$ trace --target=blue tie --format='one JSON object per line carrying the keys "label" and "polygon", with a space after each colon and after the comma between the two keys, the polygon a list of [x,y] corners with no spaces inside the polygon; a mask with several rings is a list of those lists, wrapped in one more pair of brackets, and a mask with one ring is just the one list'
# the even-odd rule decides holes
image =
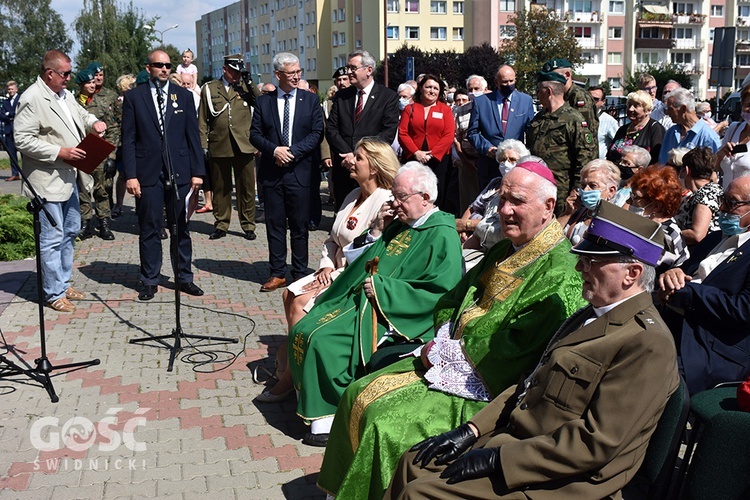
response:
{"label": "blue tie", "polygon": [[286,94],[283,96],[285,101],[284,105],[283,126],[282,131],[282,135],[283,145],[290,146],[289,133],[290,112],[289,105],[289,100],[290,94]]}

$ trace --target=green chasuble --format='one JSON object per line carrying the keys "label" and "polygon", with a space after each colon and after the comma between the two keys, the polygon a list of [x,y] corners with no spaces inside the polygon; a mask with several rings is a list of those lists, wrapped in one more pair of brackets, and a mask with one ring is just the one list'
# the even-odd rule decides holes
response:
{"label": "green chasuble", "polygon": [[385,230],[380,238],[347,268],[317,300],[314,306],[291,330],[288,337],[289,367],[299,396],[297,413],[307,421],[332,416],[344,391],[355,378],[362,375],[372,353],[372,308],[361,285],[367,276],[366,263],[377,256],[379,260],[377,273],[373,277],[373,285],[380,314],[377,335],[380,340],[390,324],[396,335],[408,340],[429,341],[434,337],[432,313],[439,298],[451,289],[461,278],[461,250],[454,217],[444,212],[436,211],[418,228],[413,228],[395,219]]}
{"label": "green chasuble", "polygon": [[[497,243],[479,264],[439,301],[435,309],[435,325],[453,321],[452,338],[461,339],[464,354],[494,397],[516,382],[523,373],[532,369],[552,336],[565,319],[585,304],[581,294],[581,277],[575,270],[576,257],[568,252],[571,247],[557,222],[553,221],[528,244],[514,253],[510,241],[506,239]],[[420,358],[411,357],[357,380],[346,390],[336,413],[318,482],[319,487],[343,499],[382,498],[401,455],[411,446],[422,440],[457,427],[468,420],[487,403],[429,389]]]}

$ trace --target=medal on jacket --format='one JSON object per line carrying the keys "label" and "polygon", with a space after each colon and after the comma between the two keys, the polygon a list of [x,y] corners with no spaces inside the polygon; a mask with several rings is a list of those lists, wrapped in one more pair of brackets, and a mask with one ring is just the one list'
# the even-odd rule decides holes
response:
{"label": "medal on jacket", "polygon": [[175,94],[170,94],[170,98],[172,101],[172,105],[174,109],[178,108],[177,99],[177,95]]}

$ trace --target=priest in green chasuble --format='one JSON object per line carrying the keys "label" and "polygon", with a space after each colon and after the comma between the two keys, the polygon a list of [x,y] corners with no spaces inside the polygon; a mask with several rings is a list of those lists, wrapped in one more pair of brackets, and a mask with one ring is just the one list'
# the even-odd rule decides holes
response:
{"label": "priest in green chasuble", "polygon": [[550,338],[566,318],[585,304],[581,296],[581,281],[570,246],[553,214],[556,200],[556,185],[551,171],[539,162],[527,161],[520,163],[503,178],[498,211],[505,238],[492,247],[482,261],[439,301],[434,311],[435,339],[413,355],[356,381],[346,390],[336,413],[318,482],[320,488],[342,499],[382,498],[401,455],[410,447],[426,438],[454,428],[467,421],[492,399],[517,381],[523,372],[532,369]]}
{"label": "priest in green chasuble", "polygon": [[[411,162],[400,168],[392,186],[393,201],[384,204],[368,232],[359,237],[344,250],[349,263],[346,269],[316,301],[315,306],[291,330],[288,338],[289,366],[299,398],[297,412],[312,428],[302,441],[313,446],[325,446],[333,417],[342,394],[351,382],[362,375],[373,351],[373,309],[371,304],[376,304],[377,325],[376,342],[382,347],[396,342],[409,341],[426,342],[434,337],[432,314],[438,299],[454,287],[461,277],[462,269],[460,241],[455,230],[455,218],[433,205],[437,195],[437,180],[432,170],[417,162]],[[368,265],[375,257],[379,258],[376,272],[372,272]]]}

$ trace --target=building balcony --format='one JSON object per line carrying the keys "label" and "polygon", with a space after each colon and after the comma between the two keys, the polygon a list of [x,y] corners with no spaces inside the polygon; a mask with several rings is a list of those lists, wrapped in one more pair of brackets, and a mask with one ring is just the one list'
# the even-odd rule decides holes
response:
{"label": "building balcony", "polygon": [[686,39],[675,39],[673,47],[674,49],[691,50],[700,50],[704,48],[705,44],[704,40],[696,37]]}
{"label": "building balcony", "polygon": [[577,74],[584,75],[593,75],[600,76],[605,73],[605,65],[600,63],[590,62],[585,62],[581,67],[580,71],[576,71]]}
{"label": "building balcony", "polygon": [[577,43],[581,49],[602,49],[604,45],[604,40],[600,38],[596,37],[592,37],[590,38],[576,38]]}
{"label": "building balcony", "polygon": [[706,14],[693,14],[689,15],[673,15],[673,23],[676,24],[703,25],[706,18]]}
{"label": "building balcony", "polygon": [[636,38],[635,45],[635,49],[671,49],[674,45],[674,41],[671,39],[642,38]]}
{"label": "building balcony", "polygon": [[750,17],[738,17],[737,20],[737,26],[750,26]]}
{"label": "building balcony", "polygon": [[569,24],[602,24],[604,21],[604,14],[600,14],[596,12],[589,13],[568,11],[562,19]]}
{"label": "building balcony", "polygon": [[750,40],[737,40],[736,45],[736,52],[739,53],[746,53],[750,52]]}
{"label": "building balcony", "polygon": [[644,11],[637,14],[637,23],[639,27],[649,27],[654,26],[671,27],[674,23],[674,17],[672,14],[664,13],[657,13],[646,11]]}
{"label": "building balcony", "polygon": [[699,64],[681,64],[679,66],[684,73],[691,75],[700,75],[704,73],[703,65]]}

